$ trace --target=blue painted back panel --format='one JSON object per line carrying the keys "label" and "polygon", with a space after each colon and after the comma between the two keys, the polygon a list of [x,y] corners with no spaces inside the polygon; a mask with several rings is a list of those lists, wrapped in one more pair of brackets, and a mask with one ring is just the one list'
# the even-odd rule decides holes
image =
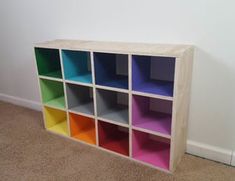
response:
{"label": "blue painted back panel", "polygon": [[118,75],[117,76],[116,69],[116,54],[104,53],[94,53],[94,60],[95,70],[96,84],[100,85],[127,89],[128,87],[128,76]]}

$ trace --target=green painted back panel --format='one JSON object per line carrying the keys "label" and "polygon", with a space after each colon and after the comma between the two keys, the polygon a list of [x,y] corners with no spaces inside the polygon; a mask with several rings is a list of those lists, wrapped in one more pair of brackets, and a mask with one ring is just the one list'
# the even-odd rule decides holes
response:
{"label": "green painted back panel", "polygon": [[61,82],[49,80],[44,79],[40,79],[40,85],[42,96],[43,103],[45,104],[50,103],[48,104],[60,107],[64,107],[65,105],[64,96],[64,92],[63,83]]}
{"label": "green painted back panel", "polygon": [[35,51],[37,66],[39,74],[40,75],[48,76],[58,78],[62,78],[62,75],[60,61],[59,50],[55,49],[37,48],[35,48]]}

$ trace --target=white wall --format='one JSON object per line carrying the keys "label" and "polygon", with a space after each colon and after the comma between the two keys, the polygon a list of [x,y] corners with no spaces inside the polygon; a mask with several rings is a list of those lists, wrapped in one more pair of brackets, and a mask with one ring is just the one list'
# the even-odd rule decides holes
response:
{"label": "white wall", "polygon": [[151,0],[147,1],[129,0],[98,0],[100,1],[88,0],[84,1],[80,0],[39,0],[23,0],[19,1],[7,0],[1,0],[0,11],[0,93],[39,102],[39,95],[33,57],[33,43],[51,39],[61,38],[103,40],[138,42],[167,43],[180,43],[192,44],[196,46],[193,76],[192,94],[188,138],[189,140],[229,150],[235,149],[235,58],[235,38],[234,34],[235,30],[235,0],[199,0],[195,1],[183,0]]}

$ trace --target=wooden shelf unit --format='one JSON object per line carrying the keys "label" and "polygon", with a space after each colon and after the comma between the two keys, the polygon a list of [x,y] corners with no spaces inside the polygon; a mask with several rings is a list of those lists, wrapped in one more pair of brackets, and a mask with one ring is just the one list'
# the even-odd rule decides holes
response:
{"label": "wooden shelf unit", "polygon": [[54,40],[35,45],[35,54],[37,70],[42,103],[45,127],[48,131],[62,136],[74,138],[73,140],[85,143],[118,155],[169,173],[173,173],[185,152],[186,146],[188,113],[189,111],[190,93],[193,59],[193,47],[189,45],[175,45],[153,44],[110,42],[70,40]]}

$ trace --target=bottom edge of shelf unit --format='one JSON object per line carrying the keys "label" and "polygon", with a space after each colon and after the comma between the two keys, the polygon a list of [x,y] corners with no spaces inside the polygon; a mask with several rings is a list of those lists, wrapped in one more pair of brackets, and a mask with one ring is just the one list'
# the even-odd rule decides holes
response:
{"label": "bottom edge of shelf unit", "polygon": [[90,146],[92,147],[103,151],[114,155],[119,156],[121,157],[137,163],[144,165],[157,170],[162,171],[166,173],[172,174],[173,172],[170,170],[164,169],[160,167],[155,166],[151,164],[144,162],[140,160],[134,159],[133,157],[124,155],[111,150],[109,150],[98,145],[98,143],[96,144],[91,144],[81,140],[77,139],[73,137],[57,133],[47,129],[46,130],[51,133],[71,140],[85,145]]}
{"label": "bottom edge of shelf unit", "polygon": [[82,142],[84,142],[88,144],[95,145],[96,145],[96,142],[92,140],[86,141],[80,138],[79,135],[75,135],[77,136],[70,136],[73,138]]}
{"label": "bottom edge of shelf unit", "polygon": [[46,127],[46,131],[47,131],[55,135],[60,136],[66,138],[70,138],[70,136],[68,135],[62,134],[54,131],[47,128]]}

